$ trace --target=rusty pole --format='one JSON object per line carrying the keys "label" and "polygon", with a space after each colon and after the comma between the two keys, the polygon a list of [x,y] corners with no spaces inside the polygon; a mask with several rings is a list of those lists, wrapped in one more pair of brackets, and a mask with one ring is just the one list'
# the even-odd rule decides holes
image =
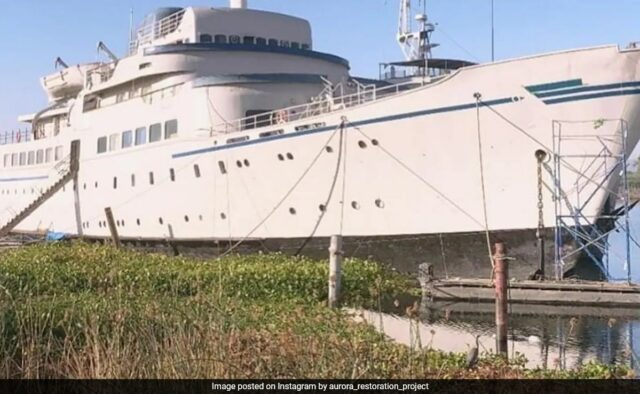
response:
{"label": "rusty pole", "polygon": [[506,245],[501,242],[495,243],[495,253],[493,257],[495,268],[495,277],[494,281],[496,300],[496,353],[500,354],[507,358],[508,354],[507,332],[508,330],[508,295],[507,291],[508,287],[508,262],[506,254],[507,252]]}

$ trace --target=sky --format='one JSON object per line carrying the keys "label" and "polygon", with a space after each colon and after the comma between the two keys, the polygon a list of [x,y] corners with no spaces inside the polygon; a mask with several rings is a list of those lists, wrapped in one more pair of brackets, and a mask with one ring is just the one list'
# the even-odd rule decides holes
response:
{"label": "sky", "polygon": [[[156,7],[200,5],[218,7],[229,5],[226,0],[0,0],[0,132],[21,126],[16,120],[18,115],[36,112],[46,104],[46,97],[39,84],[39,78],[54,71],[54,60],[60,55],[69,65],[96,60],[96,44],[103,40],[117,55],[124,55],[129,35],[130,9],[137,23]],[[495,0],[496,60],[558,50],[607,44],[624,44],[640,40],[640,0]],[[285,13],[308,19],[313,27],[315,49],[344,57],[350,61],[353,75],[377,78],[379,62],[402,60],[402,54],[395,40],[398,22],[398,0],[248,0],[251,8]],[[434,51],[434,56],[459,58],[479,62],[491,61],[491,0],[426,0],[429,19],[438,25],[433,41],[442,45]],[[419,0],[413,0],[417,7]]]}

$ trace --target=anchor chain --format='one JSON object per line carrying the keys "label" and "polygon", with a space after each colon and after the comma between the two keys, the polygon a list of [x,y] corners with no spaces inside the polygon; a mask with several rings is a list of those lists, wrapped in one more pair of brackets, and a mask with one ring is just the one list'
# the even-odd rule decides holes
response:
{"label": "anchor chain", "polygon": [[544,206],[542,190],[543,192],[543,183],[542,168],[547,155],[546,151],[538,150],[535,154],[537,161],[537,197],[538,219],[538,224],[536,232],[536,236],[538,244],[539,264],[539,268],[531,277],[531,279],[544,280],[545,274],[544,239],[545,235],[544,218]]}

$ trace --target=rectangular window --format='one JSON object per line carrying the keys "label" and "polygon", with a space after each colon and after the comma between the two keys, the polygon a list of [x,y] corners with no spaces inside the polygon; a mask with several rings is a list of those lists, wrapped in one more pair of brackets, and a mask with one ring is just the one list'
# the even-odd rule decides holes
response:
{"label": "rectangular window", "polygon": [[18,153],[13,153],[12,156],[11,160],[11,164],[14,168],[15,167],[19,165],[19,157]]}
{"label": "rectangular window", "polygon": [[154,124],[149,127],[149,142],[151,143],[159,141],[162,139],[162,125],[159,123],[155,124]]}
{"label": "rectangular window", "polygon": [[63,147],[61,146],[57,146],[55,149],[55,160],[58,161],[62,159],[63,155]]}
{"label": "rectangular window", "polygon": [[26,154],[25,152],[21,152],[20,154],[19,152],[19,165],[22,166],[26,165]]}
{"label": "rectangular window", "polygon": [[33,151],[29,151],[28,153],[27,160],[27,164],[29,165],[33,165],[35,162],[35,152]]}
{"label": "rectangular window", "polygon": [[130,130],[122,133],[122,143],[121,147],[124,149],[125,148],[131,147],[133,143],[133,138],[132,131]]}
{"label": "rectangular window", "polygon": [[227,36],[225,35],[216,35],[215,38],[215,43],[218,44],[226,44],[227,42]]}
{"label": "rectangular window", "polygon": [[221,174],[227,174],[226,166],[224,162],[223,161],[219,161],[218,163]]}
{"label": "rectangular window", "polygon": [[113,188],[116,189],[117,189],[117,183],[118,185],[117,178],[118,177],[114,177],[113,180]]}
{"label": "rectangular window", "polygon": [[245,36],[243,39],[243,43],[246,45],[254,45],[255,43],[255,37],[251,36]]}
{"label": "rectangular window", "polygon": [[211,43],[212,41],[212,36],[209,34],[201,34],[200,37],[200,42],[203,43]]}
{"label": "rectangular window", "polygon": [[201,176],[200,168],[198,164],[195,164],[194,167],[194,171],[196,178],[200,178]]}
{"label": "rectangular window", "polygon": [[290,46],[290,42],[286,40],[280,40],[279,46],[280,45],[282,47],[288,48]]}
{"label": "rectangular window", "polygon": [[[97,152],[98,154],[105,153],[107,150],[107,137],[99,137],[97,141]],[[50,149],[47,149],[47,162],[49,162],[50,158]]]}
{"label": "rectangular window", "polygon": [[[50,163],[52,161],[53,157],[53,149],[51,148],[47,148],[45,152],[45,161],[46,163]],[[105,139],[105,151],[106,149],[106,137]]]}
{"label": "rectangular window", "polygon": [[135,174],[132,174],[131,177],[131,186],[134,187],[135,187],[135,182],[136,184],[135,178]]}
{"label": "rectangular window", "polygon": [[170,121],[165,122],[165,139],[169,139],[174,137],[177,136],[178,130],[178,121],[176,120],[168,120]]}
{"label": "rectangular window", "polygon": [[292,42],[291,44],[291,48],[296,49],[300,49],[300,43],[296,42]]}
{"label": "rectangular window", "polygon": [[136,146],[145,144],[147,142],[146,137],[147,139],[146,132],[146,127],[142,127],[135,130],[135,144]]}
{"label": "rectangular window", "polygon": [[277,41],[279,40],[273,39],[269,39],[268,41],[268,45],[271,46],[277,47],[279,42]]}
{"label": "rectangular window", "polygon": [[119,139],[120,135],[118,134],[111,134],[109,137],[109,151],[114,151],[118,149],[119,143]]}
{"label": "rectangular window", "polygon": [[169,172],[170,172],[170,180],[173,182],[175,182],[175,171],[172,167]]}
{"label": "rectangular window", "polygon": [[149,181],[150,185],[154,185],[154,174],[155,173],[151,172],[149,174]]}
{"label": "rectangular window", "polygon": [[258,37],[260,38],[256,38],[256,44],[262,46],[266,46],[267,44],[267,40],[264,38]]}
{"label": "rectangular window", "polygon": [[3,164],[4,162],[4,167],[9,167],[11,164],[11,155],[9,154],[5,154]]}
{"label": "rectangular window", "polygon": [[41,149],[36,152],[36,163],[38,164],[42,164],[44,160],[44,151]]}

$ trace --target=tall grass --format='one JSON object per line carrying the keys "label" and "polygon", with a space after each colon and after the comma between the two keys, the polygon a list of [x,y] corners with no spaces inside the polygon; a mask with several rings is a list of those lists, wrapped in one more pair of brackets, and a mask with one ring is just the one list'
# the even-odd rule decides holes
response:
{"label": "tall grass", "polygon": [[[233,256],[218,261],[202,262],[118,250],[108,247],[76,243],[67,245],[45,245],[0,253],[0,378],[369,378],[500,377],[539,376],[541,372],[528,372],[510,365],[492,364],[474,371],[464,370],[464,355],[446,354],[434,351],[416,352],[406,347],[392,343],[366,325],[355,323],[343,313],[325,308],[328,270],[326,263],[277,255]],[[411,289],[413,284],[399,275],[371,262],[350,259],[344,266],[344,304],[357,307],[378,306],[382,298],[392,299]],[[607,370],[614,377],[620,372]]]}

